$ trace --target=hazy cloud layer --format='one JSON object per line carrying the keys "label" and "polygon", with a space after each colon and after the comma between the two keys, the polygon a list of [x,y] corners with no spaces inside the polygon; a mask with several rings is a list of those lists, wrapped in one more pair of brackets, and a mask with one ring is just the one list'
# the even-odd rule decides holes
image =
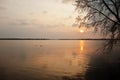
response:
{"label": "hazy cloud layer", "polygon": [[[75,0],[0,0],[0,38],[3,37],[31,37],[46,38],[44,37],[51,38],[76,38],[85,37],[86,33],[84,36],[83,34],[81,35],[78,28],[76,24],[73,24],[75,20],[74,19],[73,17],[74,7],[72,4],[72,2]],[[67,3],[69,4],[66,4]]]}

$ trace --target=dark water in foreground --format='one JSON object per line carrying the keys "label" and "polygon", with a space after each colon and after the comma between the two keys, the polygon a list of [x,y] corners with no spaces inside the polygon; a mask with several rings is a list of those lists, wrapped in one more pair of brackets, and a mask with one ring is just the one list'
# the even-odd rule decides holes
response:
{"label": "dark water in foreground", "polygon": [[7,41],[3,40],[1,41],[0,42],[0,80],[120,80],[120,49],[117,44],[117,46],[114,49],[110,54],[96,54],[95,52],[98,48],[102,47],[103,41],[81,40],[64,40],[38,40],[21,40],[23,41],[17,40],[18,41],[12,40],[13,41],[5,40]]}

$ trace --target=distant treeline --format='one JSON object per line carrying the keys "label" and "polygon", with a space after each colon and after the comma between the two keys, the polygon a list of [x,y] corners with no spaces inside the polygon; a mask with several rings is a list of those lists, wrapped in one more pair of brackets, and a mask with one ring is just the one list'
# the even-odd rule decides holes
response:
{"label": "distant treeline", "polygon": [[52,39],[42,38],[0,38],[0,40],[50,40]]}
{"label": "distant treeline", "polygon": [[[0,38],[0,40],[117,40],[115,39],[108,39],[104,38],[94,39],[86,39],[88,38],[80,39],[55,39],[43,38]],[[120,39],[116,39],[119,40],[120,40]]]}

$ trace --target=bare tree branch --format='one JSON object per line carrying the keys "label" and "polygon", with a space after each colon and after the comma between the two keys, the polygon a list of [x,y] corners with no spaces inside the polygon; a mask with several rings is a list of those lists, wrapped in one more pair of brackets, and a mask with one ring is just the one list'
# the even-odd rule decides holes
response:
{"label": "bare tree branch", "polygon": [[120,25],[120,23],[116,21],[113,20],[103,13],[97,9],[93,7],[89,6],[90,8],[96,10],[97,11],[107,18],[113,22],[114,22]]}
{"label": "bare tree branch", "polygon": [[112,11],[105,1],[106,0],[103,0],[104,5],[107,7],[107,8],[116,18],[117,19],[119,20],[118,16]]}
{"label": "bare tree branch", "polygon": [[115,3],[113,0],[110,1],[114,4],[114,5],[116,9],[117,16],[119,17],[119,13],[118,8],[116,4],[116,2],[115,4],[116,0],[115,0]]}
{"label": "bare tree branch", "polygon": [[[96,31],[98,27],[100,30],[101,28],[101,32],[107,36],[109,36],[110,40],[111,39],[109,43],[108,44],[112,43],[111,44],[110,46],[107,46],[107,48],[112,48],[114,42],[115,43],[120,40],[117,39],[120,39],[120,15],[119,17],[120,13],[120,0],[74,0],[76,1],[76,5],[77,9],[80,13],[79,14],[83,15],[78,17],[80,18],[79,21],[79,25],[83,25],[82,24],[86,26],[86,27],[90,27],[90,26],[95,28]],[[87,14],[82,14],[85,12]]]}

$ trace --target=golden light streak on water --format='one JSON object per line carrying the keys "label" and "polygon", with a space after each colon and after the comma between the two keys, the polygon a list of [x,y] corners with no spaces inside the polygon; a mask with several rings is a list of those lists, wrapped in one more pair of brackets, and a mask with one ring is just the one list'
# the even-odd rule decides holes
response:
{"label": "golden light streak on water", "polygon": [[80,53],[83,53],[84,49],[84,41],[82,40],[80,40],[79,45],[80,49]]}

